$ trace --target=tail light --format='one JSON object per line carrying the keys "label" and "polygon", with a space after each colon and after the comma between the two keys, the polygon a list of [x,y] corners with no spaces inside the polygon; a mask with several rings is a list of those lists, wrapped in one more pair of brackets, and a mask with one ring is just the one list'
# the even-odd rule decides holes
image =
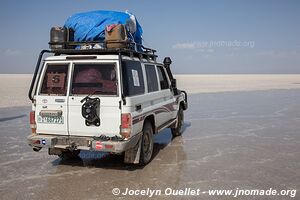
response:
{"label": "tail light", "polygon": [[126,114],[122,114],[121,117],[121,135],[125,138],[129,138],[131,133],[132,119],[131,114],[127,113]]}
{"label": "tail light", "polygon": [[31,111],[30,114],[30,126],[32,134],[35,134],[36,132],[36,126],[35,115],[35,111]]}
{"label": "tail light", "polygon": [[95,148],[100,150],[101,148],[102,150],[103,146],[101,142],[100,141],[96,141]]}

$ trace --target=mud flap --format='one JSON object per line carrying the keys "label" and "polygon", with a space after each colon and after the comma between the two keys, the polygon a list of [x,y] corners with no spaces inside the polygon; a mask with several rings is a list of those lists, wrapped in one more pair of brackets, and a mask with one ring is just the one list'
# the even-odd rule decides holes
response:
{"label": "mud flap", "polygon": [[125,150],[124,163],[133,164],[138,164],[140,159],[141,148],[142,140],[142,136],[139,140],[139,142],[132,148],[126,151]]}

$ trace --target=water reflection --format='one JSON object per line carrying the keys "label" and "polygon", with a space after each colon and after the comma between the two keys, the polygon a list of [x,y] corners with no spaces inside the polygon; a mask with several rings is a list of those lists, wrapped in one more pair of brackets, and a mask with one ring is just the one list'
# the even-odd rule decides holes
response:
{"label": "water reflection", "polygon": [[[82,152],[77,160],[65,160],[57,159],[52,162],[52,166],[56,168],[55,174],[51,177],[48,177],[47,186],[43,188],[43,192],[48,193],[52,191],[62,191],[60,194],[60,199],[65,197],[69,198],[75,194],[77,199],[80,198],[90,198],[113,199],[114,197],[111,193],[111,189],[116,187],[123,191],[127,188],[133,189],[150,188],[155,189],[180,186],[182,178],[182,172],[184,168],[186,157],[187,157],[183,147],[183,139],[179,137],[172,139],[171,131],[167,129],[154,136],[154,149],[153,160],[147,165],[143,167],[133,165],[123,164],[123,157],[120,155],[114,155],[95,152]],[[94,192],[89,193],[86,191],[92,189]],[[70,185],[59,185],[67,182]]]}
{"label": "water reflection", "polygon": [[[113,154],[94,151],[95,152],[89,151],[82,151],[77,159],[69,160],[65,160],[58,158],[52,162],[53,166],[65,165],[81,167],[86,167],[105,168],[123,170],[131,170],[145,168],[137,165],[125,164],[123,162],[123,155],[117,155]],[[160,161],[166,159],[174,164],[173,158],[178,161],[178,155],[185,154],[183,150],[183,142],[181,137],[174,138],[173,139],[169,129],[167,129],[154,136],[154,144],[153,157],[151,162],[154,160]],[[168,150],[163,154],[168,153],[165,159],[163,155],[159,155],[160,151],[164,150],[168,145]],[[184,132],[190,125],[190,123],[184,123]],[[175,153],[176,155],[171,154]]]}

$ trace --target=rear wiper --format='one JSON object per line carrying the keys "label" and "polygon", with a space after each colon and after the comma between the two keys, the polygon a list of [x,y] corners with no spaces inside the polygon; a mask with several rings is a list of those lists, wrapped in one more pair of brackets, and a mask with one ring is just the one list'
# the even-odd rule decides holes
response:
{"label": "rear wiper", "polygon": [[102,92],[99,90],[95,90],[93,93],[89,94],[80,101],[82,103],[88,99],[97,92]]}

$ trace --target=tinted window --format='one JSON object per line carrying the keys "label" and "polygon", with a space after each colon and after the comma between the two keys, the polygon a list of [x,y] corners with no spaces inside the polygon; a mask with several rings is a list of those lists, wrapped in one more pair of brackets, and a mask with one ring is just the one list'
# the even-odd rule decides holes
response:
{"label": "tinted window", "polygon": [[158,66],[157,69],[158,69],[158,73],[160,85],[162,90],[165,89],[169,89],[169,85],[167,77],[164,70],[161,66]]}
{"label": "tinted window", "polygon": [[142,70],[140,62],[136,61],[124,61],[122,62],[123,82],[123,92],[125,96],[131,96],[135,95],[142,94],[145,92],[144,86],[144,82]]}
{"label": "tinted window", "polygon": [[72,82],[72,94],[90,94],[111,95],[117,95],[117,82],[115,66],[114,64],[74,64],[74,70]]}
{"label": "tinted window", "polygon": [[41,89],[40,94],[55,95],[66,95],[67,87],[67,80],[68,68],[68,64],[48,64],[47,67],[43,80]]}
{"label": "tinted window", "polygon": [[157,91],[158,89],[158,83],[155,67],[154,65],[145,65],[146,74],[147,78],[147,82],[148,92],[150,92]]}

